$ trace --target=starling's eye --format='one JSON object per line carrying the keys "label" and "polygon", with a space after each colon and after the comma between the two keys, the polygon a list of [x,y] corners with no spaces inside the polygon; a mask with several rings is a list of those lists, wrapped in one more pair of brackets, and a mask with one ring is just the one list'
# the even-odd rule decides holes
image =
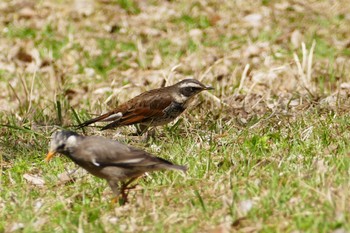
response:
{"label": "starling's eye", "polygon": [[65,145],[66,144],[60,144],[57,148],[57,150],[61,150],[64,149]]}

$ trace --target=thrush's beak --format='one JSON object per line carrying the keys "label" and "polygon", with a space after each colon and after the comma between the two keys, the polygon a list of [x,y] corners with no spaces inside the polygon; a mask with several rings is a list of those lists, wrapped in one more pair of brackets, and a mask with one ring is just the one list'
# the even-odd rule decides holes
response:
{"label": "thrush's beak", "polygon": [[205,90],[214,90],[214,87],[210,86],[207,86],[206,85]]}
{"label": "thrush's beak", "polygon": [[46,154],[45,162],[49,162],[51,159],[56,153],[55,151],[49,151],[47,155]]}

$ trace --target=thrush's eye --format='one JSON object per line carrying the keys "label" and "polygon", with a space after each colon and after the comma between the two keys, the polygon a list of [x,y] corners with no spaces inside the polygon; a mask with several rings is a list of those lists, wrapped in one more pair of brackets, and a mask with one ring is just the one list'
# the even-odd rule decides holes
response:
{"label": "thrush's eye", "polygon": [[198,88],[192,87],[184,87],[181,91],[182,94],[188,97],[189,97],[195,93],[197,89]]}

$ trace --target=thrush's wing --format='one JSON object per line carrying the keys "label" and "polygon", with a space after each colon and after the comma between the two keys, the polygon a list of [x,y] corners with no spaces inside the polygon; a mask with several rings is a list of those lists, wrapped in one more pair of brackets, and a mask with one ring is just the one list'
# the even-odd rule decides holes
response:
{"label": "thrush's wing", "polygon": [[135,169],[135,168],[146,171],[149,170],[168,169],[186,171],[186,167],[182,166],[176,165],[166,160],[152,155],[142,150],[132,147],[123,144],[116,141],[110,140],[100,137],[86,137],[79,145],[80,151],[79,153],[75,153],[75,155],[79,155],[79,158],[75,158],[86,163],[91,163],[98,167],[104,167],[111,166],[120,167],[128,169]]}
{"label": "thrush's wing", "polygon": [[166,90],[162,91],[156,89],[141,94],[114,109],[114,110],[97,117],[84,122],[76,127],[80,128],[84,127],[96,122],[107,121],[113,122],[102,128],[102,130],[116,127],[121,126],[130,125],[138,123],[147,122],[154,117],[162,116],[164,109],[170,105],[173,100],[171,94],[165,94],[168,92]]}
{"label": "thrush's wing", "polygon": [[148,94],[136,99],[136,98],[131,101],[127,103],[130,107],[123,112],[122,113],[122,117],[118,119],[114,120],[109,124],[102,128],[103,130],[112,128],[120,126],[124,126],[129,125],[146,122],[151,122],[153,119],[164,116],[164,110],[172,103],[173,99],[170,94],[166,95],[163,91],[161,96],[157,95],[152,92],[148,92]]}

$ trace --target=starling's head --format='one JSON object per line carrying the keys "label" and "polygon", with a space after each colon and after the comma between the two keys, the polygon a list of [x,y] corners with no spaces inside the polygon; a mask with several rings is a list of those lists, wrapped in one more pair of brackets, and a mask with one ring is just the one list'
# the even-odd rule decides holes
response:
{"label": "starling's head", "polygon": [[58,131],[52,134],[51,139],[49,152],[47,155],[45,160],[48,161],[57,153],[67,154],[72,148],[76,147],[77,143],[77,139],[79,135],[74,132],[70,131],[62,130],[64,131]]}

